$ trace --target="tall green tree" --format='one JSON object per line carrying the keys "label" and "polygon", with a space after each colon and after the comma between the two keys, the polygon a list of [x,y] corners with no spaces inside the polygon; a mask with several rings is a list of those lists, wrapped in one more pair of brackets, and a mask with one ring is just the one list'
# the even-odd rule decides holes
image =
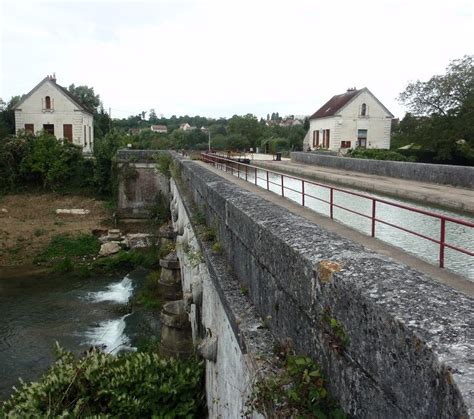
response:
{"label": "tall green tree", "polygon": [[79,99],[84,106],[92,111],[97,112],[100,105],[101,105],[100,96],[94,92],[94,88],[85,85],[79,86],[72,84],[68,87],[68,91],[74,96]]}
{"label": "tall green tree", "polygon": [[256,116],[251,114],[247,114],[243,116],[234,115],[229,121],[228,126],[228,130],[230,134],[234,134],[241,135],[246,141],[238,140],[236,136],[232,143],[244,145],[245,143],[249,147],[254,147],[259,144],[264,131],[264,127],[260,124]]}
{"label": "tall green tree", "polygon": [[474,56],[467,55],[462,58],[452,61],[448,66],[445,74],[432,76],[428,81],[418,81],[408,84],[404,92],[399,95],[399,101],[409,109],[415,118],[414,123],[404,134],[416,138],[415,142],[422,145],[425,149],[434,151],[438,159],[444,160],[453,158],[460,153],[466,153],[468,149],[474,148]]}

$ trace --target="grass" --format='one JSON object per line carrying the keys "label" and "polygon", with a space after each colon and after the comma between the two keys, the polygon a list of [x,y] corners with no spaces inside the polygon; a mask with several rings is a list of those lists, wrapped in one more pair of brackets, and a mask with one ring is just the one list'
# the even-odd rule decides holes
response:
{"label": "grass", "polygon": [[57,235],[52,238],[48,245],[33,261],[38,264],[44,264],[51,267],[52,271],[56,273],[63,273],[70,272],[79,277],[86,277],[97,273],[106,274],[122,273],[133,270],[139,266],[147,268],[153,268],[157,266],[159,262],[159,247],[155,246],[144,249],[137,249],[129,251],[121,250],[117,254],[104,258],[95,259],[100,249],[100,243],[98,239],[92,235],[81,234],[76,236],[66,235]]}
{"label": "grass", "polygon": [[100,249],[100,242],[94,235],[81,234],[76,236],[64,235],[57,235],[53,236],[48,245],[38,256],[35,260],[36,263],[54,261],[55,259],[66,258],[74,259],[75,258],[96,256]]}

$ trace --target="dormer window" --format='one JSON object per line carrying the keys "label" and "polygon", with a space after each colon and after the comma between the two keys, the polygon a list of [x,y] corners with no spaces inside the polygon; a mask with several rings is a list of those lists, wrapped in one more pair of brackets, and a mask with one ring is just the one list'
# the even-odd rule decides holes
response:
{"label": "dormer window", "polygon": [[361,106],[361,110],[360,115],[363,116],[367,116],[367,106],[364,102]]}

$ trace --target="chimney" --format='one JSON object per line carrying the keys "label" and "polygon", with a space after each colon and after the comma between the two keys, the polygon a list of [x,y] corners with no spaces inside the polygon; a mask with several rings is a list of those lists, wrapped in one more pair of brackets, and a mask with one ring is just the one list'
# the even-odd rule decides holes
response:
{"label": "chimney", "polygon": [[51,78],[52,80],[52,81],[56,82],[56,77],[55,72],[54,72]]}

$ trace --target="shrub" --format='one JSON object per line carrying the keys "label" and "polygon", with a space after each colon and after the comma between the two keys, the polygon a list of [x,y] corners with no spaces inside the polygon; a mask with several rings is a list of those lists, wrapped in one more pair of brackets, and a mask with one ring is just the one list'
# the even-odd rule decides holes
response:
{"label": "shrub", "polygon": [[396,161],[416,161],[416,157],[407,157],[400,153],[391,150],[375,149],[366,149],[358,148],[348,151],[347,157],[357,158],[364,159],[385,160]]}
{"label": "shrub", "polygon": [[105,354],[95,349],[89,350],[83,358],[76,359],[73,354],[64,350],[57,345],[57,360],[50,369],[38,382],[24,383],[0,408],[0,416],[25,417],[86,417],[94,415],[121,417],[154,417],[158,418],[189,417],[197,417],[203,414],[204,401],[203,382],[204,369],[203,362],[195,360],[183,361],[171,359],[162,359],[157,353],[129,352],[115,356]]}

